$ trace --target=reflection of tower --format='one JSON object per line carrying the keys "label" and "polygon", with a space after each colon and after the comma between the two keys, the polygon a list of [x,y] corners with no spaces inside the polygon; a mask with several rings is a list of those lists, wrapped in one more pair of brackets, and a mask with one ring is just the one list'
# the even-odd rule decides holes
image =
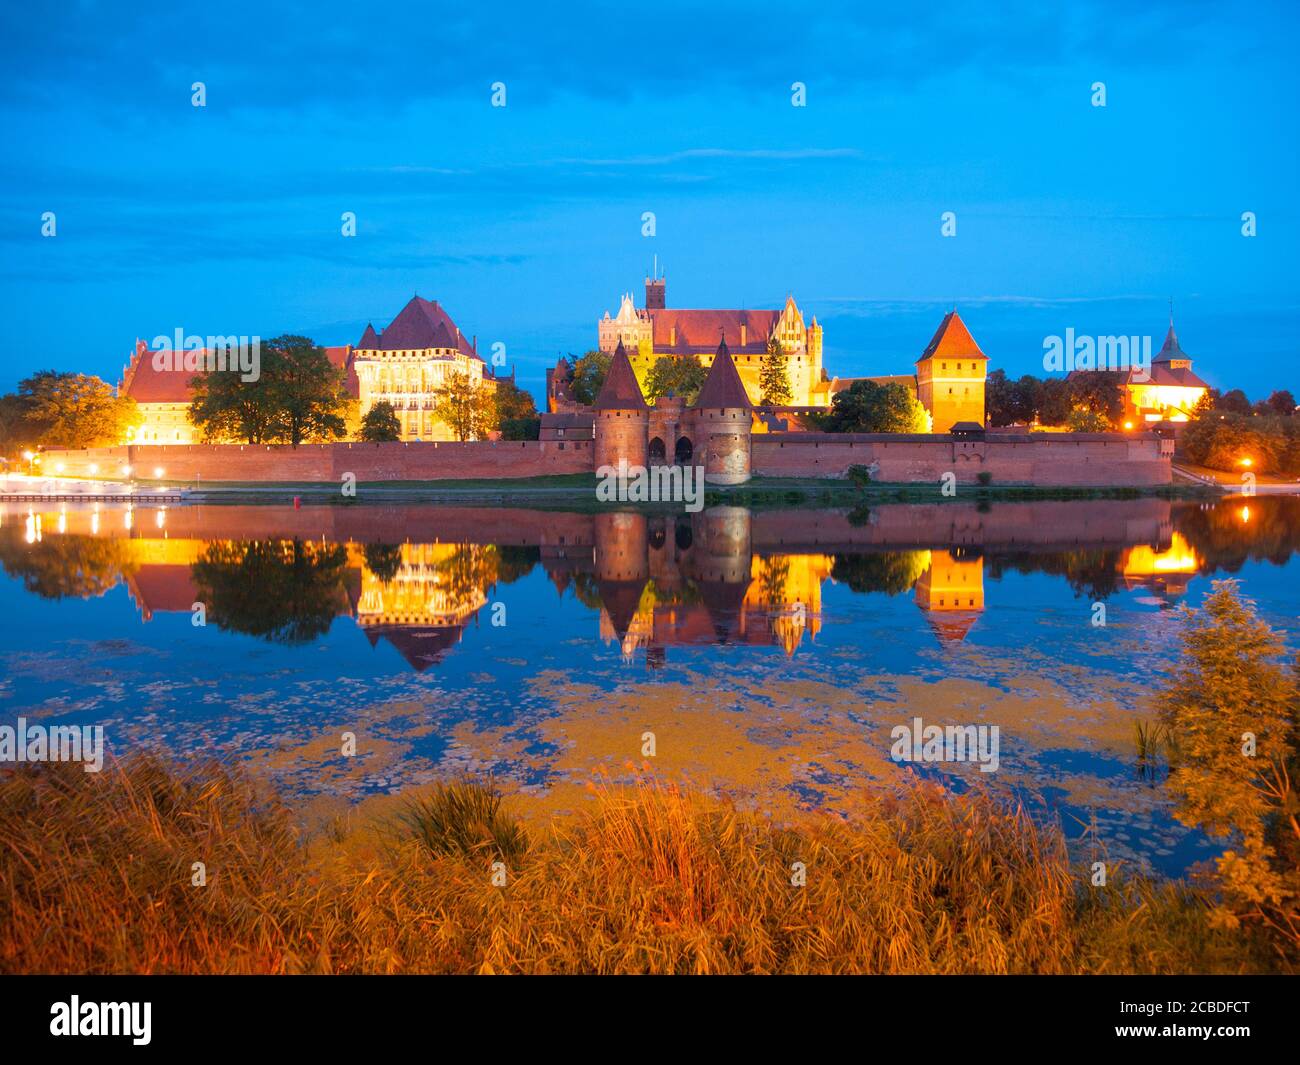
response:
{"label": "reflection of tower", "polygon": [[831,575],[834,565],[834,556],[806,554],[802,555],[776,555],[753,558],[751,574],[752,582],[745,598],[745,613],[766,616],[772,636],[783,648],[788,656],[792,656],[806,634],[815,639],[821,628],[821,582]]}
{"label": "reflection of tower", "polygon": [[[595,515],[595,576],[602,603],[601,632],[606,639],[613,637],[624,643],[633,627],[648,575],[647,542],[647,519],[643,514],[624,512],[606,512]],[[625,655],[631,652],[624,647]]]}
{"label": "reflection of tower", "polygon": [[712,484],[731,485],[742,483],[750,479],[753,407],[731,357],[724,338],[717,351],[705,381],[691,409],[697,449],[703,446],[705,481]]}
{"label": "reflection of tower", "polygon": [[711,618],[718,642],[723,642],[743,636],[745,626],[743,605],[751,577],[751,516],[748,510],[738,507],[712,507],[698,515],[695,524],[699,531],[693,556],[693,576]]}
{"label": "reflection of tower", "polygon": [[594,449],[596,470],[603,466],[618,467],[621,461],[632,467],[647,465],[648,435],[648,408],[621,340],[611,361],[604,383],[593,405],[596,413]]}
{"label": "reflection of tower", "polygon": [[917,582],[915,590],[916,603],[927,615],[941,642],[954,643],[964,640],[984,606],[983,560],[978,551],[964,548],[931,552],[928,566]]}

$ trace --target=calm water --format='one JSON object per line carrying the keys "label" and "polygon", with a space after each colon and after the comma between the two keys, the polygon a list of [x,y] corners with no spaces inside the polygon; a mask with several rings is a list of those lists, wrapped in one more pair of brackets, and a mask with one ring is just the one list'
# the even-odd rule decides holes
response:
{"label": "calm water", "polygon": [[[1151,500],[974,505],[884,505],[867,510],[750,512],[732,507],[679,516],[446,507],[23,507],[0,510],[0,603],[6,635],[0,655],[0,722],[102,724],[113,755],[148,747],[179,759],[218,752],[244,761],[303,804],[373,803],[408,786],[465,773],[492,773],[538,816],[558,815],[584,803],[583,784],[598,766],[617,776],[642,763],[643,734],[654,732],[654,767],[778,815],[807,805],[851,812],[870,782],[894,779],[889,729],[907,722],[999,725],[1001,768],[993,775],[960,765],[946,771],[954,786],[1011,788],[1075,837],[1089,824],[1105,852],[1171,874],[1215,852],[1210,843],[1171,820],[1160,768],[1138,765],[1134,727],[1153,716],[1148,701],[1178,651],[1179,603],[1198,604],[1213,579],[1231,575],[1295,648],[1300,582],[1300,499],[1261,498],[1208,505]],[[339,754],[343,732],[357,735],[357,757]],[[1107,624],[1092,624],[1101,602]]]}

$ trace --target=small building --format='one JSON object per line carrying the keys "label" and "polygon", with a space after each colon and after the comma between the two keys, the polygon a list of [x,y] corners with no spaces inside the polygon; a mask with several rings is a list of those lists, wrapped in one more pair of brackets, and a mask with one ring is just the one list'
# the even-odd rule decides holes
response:
{"label": "small building", "polygon": [[1125,418],[1133,422],[1185,422],[1190,419],[1197,405],[1208,392],[1208,385],[1192,371],[1192,358],[1181,350],[1171,316],[1168,332],[1161,350],[1152,361],[1149,372],[1138,368],[1129,369],[1125,386],[1126,393]]}

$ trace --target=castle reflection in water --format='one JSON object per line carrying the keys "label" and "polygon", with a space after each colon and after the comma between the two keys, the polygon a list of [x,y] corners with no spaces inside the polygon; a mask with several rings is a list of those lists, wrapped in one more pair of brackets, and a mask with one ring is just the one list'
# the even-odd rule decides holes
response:
{"label": "castle reflection in water", "polygon": [[1277,500],[1207,504],[1141,499],[991,504],[890,504],[863,510],[750,510],[719,506],[691,516],[612,511],[594,514],[474,507],[322,507],[214,506],[178,508],[68,506],[39,512],[15,507],[0,512],[0,563],[33,591],[50,597],[99,595],[123,581],[146,622],[160,612],[194,612],[201,603],[209,624],[296,643],[323,633],[338,616],[349,615],[372,643],[388,641],[415,670],[426,670],[458,643],[467,625],[489,623],[497,587],[542,567],[561,595],[571,593],[599,614],[597,635],[629,659],[660,667],[672,646],[715,643],[778,647],[791,656],[825,624],[821,599],[828,580],[859,592],[910,594],[942,645],[964,641],[985,608],[985,581],[1009,568],[1055,573],[1090,597],[1137,589],[1168,604],[1185,594],[1189,579],[1255,549],[1292,552],[1296,517],[1293,500]]}

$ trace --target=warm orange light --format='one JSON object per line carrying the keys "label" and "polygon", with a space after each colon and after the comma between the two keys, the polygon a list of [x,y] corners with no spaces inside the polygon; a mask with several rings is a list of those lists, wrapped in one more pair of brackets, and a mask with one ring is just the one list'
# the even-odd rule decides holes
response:
{"label": "warm orange light", "polygon": [[1239,460],[1239,464],[1240,464],[1246,467],[1249,467],[1253,465],[1253,460],[1248,457]]}
{"label": "warm orange light", "polygon": [[1127,430],[1131,430],[1133,427],[1133,423],[1130,421],[1126,421],[1124,424],[1124,428]]}
{"label": "warm orange light", "polygon": [[1243,506],[1240,510],[1240,518],[1243,523],[1248,523],[1250,519],[1250,508],[1247,506]]}

